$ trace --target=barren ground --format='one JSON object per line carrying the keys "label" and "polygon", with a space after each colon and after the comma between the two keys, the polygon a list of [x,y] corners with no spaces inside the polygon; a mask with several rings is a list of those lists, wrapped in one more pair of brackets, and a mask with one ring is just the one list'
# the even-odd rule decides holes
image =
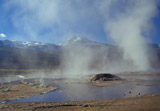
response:
{"label": "barren ground", "polygon": [[37,84],[26,82],[18,84],[10,84],[0,85],[0,101],[5,101],[18,99],[23,98],[25,98],[39,94],[43,94],[56,89],[56,87],[47,86],[43,84]]}
{"label": "barren ground", "polygon": [[[96,100],[92,101],[68,102],[52,102],[40,103],[41,102],[33,103],[0,103],[0,111],[160,111],[160,94],[151,94],[153,95],[148,95],[135,97],[131,98],[120,98],[112,99]],[[46,92],[52,91],[56,89],[56,87],[48,86],[44,84],[38,84],[26,82],[22,82],[19,84],[8,84],[0,85],[0,101],[12,100],[16,99],[25,98],[39,94],[48,93]],[[131,82],[136,80],[132,79],[128,81],[117,81],[114,83],[115,82],[95,83],[91,85],[102,86],[106,86],[115,84],[119,84],[125,82]],[[158,75],[149,75],[152,76],[160,76]]]}
{"label": "barren ground", "polygon": [[156,94],[158,95],[150,95],[139,97],[131,98],[115,99],[111,99],[99,100],[91,101],[75,102],[71,102],[53,103],[14,103],[4,104],[0,104],[0,110],[3,111],[160,111],[160,94]]}

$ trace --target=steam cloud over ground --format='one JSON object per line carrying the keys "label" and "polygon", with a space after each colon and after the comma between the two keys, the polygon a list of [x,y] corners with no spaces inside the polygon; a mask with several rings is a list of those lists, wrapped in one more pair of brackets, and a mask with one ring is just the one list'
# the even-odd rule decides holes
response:
{"label": "steam cloud over ground", "polygon": [[[148,0],[140,0],[142,1],[136,0],[110,0],[106,1],[101,1],[98,5],[98,2],[96,5],[98,9],[104,18],[106,22],[104,25],[105,30],[108,35],[112,38],[115,44],[119,46],[120,53],[112,53],[109,57],[109,49],[104,48],[100,47],[102,48],[95,50],[94,51],[89,48],[85,48],[81,46],[80,45],[77,49],[75,48],[68,54],[67,55],[71,58],[67,58],[67,67],[70,71],[74,71],[74,73],[81,73],[83,72],[88,73],[94,70],[95,71],[107,71],[111,72],[132,71],[147,71],[152,69],[151,62],[152,60],[156,58],[156,57],[149,47],[151,47],[149,37],[148,37],[152,27],[152,23],[151,20],[157,13],[157,7],[156,5],[157,1],[153,0],[154,1]],[[92,67],[90,66],[97,66],[92,69],[88,69]],[[114,54],[118,55],[114,57]],[[96,58],[98,58],[97,60],[96,62]]]}
{"label": "steam cloud over ground", "polygon": [[[14,27],[20,31],[24,31],[28,37],[29,37],[33,40],[40,38],[45,41],[45,37],[49,37],[51,41],[52,40],[56,41],[60,41],[60,39],[65,39],[69,36],[78,35],[84,35],[91,39],[102,38],[97,33],[93,34],[87,33],[86,29],[87,30],[94,32],[98,30],[103,27],[107,39],[109,38],[114,45],[109,47],[105,46],[98,46],[94,47],[85,45],[78,45],[71,47],[66,48],[62,50],[63,57],[61,65],[61,69],[66,73],[81,73],[104,72],[111,72],[134,71],[144,71],[152,69],[151,62],[157,60],[151,60],[156,57],[155,55],[150,53],[151,52],[149,46],[151,40],[150,38],[153,25],[151,20],[157,15],[158,7],[157,9],[159,3],[158,0],[51,0],[28,0],[24,1],[18,0],[10,0],[4,4],[5,9],[9,11],[14,7],[19,7],[13,10],[12,16],[12,20]],[[13,37],[17,38],[18,34]],[[56,34],[56,38],[52,36]],[[98,23],[101,26],[97,26]],[[90,4],[88,7],[88,2]]]}
{"label": "steam cloud over ground", "polygon": [[149,32],[151,25],[151,20],[156,14],[156,2],[153,0],[154,1],[148,0],[128,0],[126,6],[125,6],[122,7],[122,3],[123,5],[126,1],[119,2],[119,1],[112,3],[111,1],[111,6],[117,6],[116,4],[118,3],[118,7],[113,14],[114,18],[113,18],[109,16],[106,17],[106,27],[105,27],[110,36],[116,43],[124,51],[123,58],[132,62],[135,67],[136,70],[147,70],[151,67],[150,66],[148,55],[149,54],[147,50],[148,50],[146,36],[146,32]]}

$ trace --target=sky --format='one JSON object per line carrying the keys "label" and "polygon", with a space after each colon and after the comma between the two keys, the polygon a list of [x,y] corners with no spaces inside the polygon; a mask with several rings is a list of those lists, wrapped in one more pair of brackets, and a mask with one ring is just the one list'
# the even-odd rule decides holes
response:
{"label": "sky", "polygon": [[[132,15],[132,10],[129,10],[133,7],[136,8],[139,4],[142,4],[144,7],[139,10],[141,10],[148,13],[144,14],[141,13],[142,16],[134,14],[135,16],[141,18],[136,20],[141,22],[139,26],[145,26],[144,30],[140,27],[140,33],[142,33],[143,37],[150,41],[154,43],[160,44],[160,9],[158,0],[0,0],[0,40],[4,40],[7,39],[11,40],[28,41],[36,41],[44,43],[52,43],[57,44],[63,41],[69,37],[75,36],[79,36],[86,37],[92,40],[105,43],[114,43],[114,39],[110,35],[110,30],[106,29],[106,25],[110,24],[110,21],[116,23],[119,15],[123,15],[123,13],[128,13],[128,10]],[[149,3],[146,6],[145,3]],[[151,8],[145,8],[149,6]],[[128,22],[122,22],[125,24]],[[139,1],[143,1],[142,3]],[[134,23],[134,18],[133,21]]]}

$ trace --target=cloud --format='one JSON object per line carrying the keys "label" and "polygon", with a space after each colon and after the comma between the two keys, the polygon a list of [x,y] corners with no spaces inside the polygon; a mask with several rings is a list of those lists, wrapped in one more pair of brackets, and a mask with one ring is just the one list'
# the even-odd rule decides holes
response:
{"label": "cloud", "polygon": [[0,33],[0,37],[3,38],[7,37],[6,36],[4,33]]}
{"label": "cloud", "polygon": [[124,52],[123,57],[126,61],[127,60],[131,61],[134,65],[136,70],[147,70],[150,68],[150,64],[149,59],[150,61],[147,45],[146,35],[145,37],[146,32],[150,32],[152,30],[148,30],[152,27],[152,20],[156,15],[158,10],[157,7],[157,1],[155,0],[112,0],[114,1],[108,3],[108,7],[105,7],[104,3],[100,5],[103,10],[103,14],[107,12],[105,19],[106,20],[105,27],[106,32]]}
{"label": "cloud", "polygon": [[[98,32],[101,28],[103,31],[103,26],[101,22],[101,18],[97,9],[94,1],[86,0],[33,0],[27,0],[23,1],[19,0],[9,0],[5,2],[4,6],[6,10],[10,13],[11,11],[11,13],[8,18],[10,19],[15,29],[19,31],[19,34],[24,33],[23,35],[34,40],[44,39],[48,38],[52,40],[58,39],[66,36],[67,35],[80,35],[93,36],[96,34],[92,34],[96,32],[99,37]],[[97,4],[99,2],[96,0],[95,0]]]}

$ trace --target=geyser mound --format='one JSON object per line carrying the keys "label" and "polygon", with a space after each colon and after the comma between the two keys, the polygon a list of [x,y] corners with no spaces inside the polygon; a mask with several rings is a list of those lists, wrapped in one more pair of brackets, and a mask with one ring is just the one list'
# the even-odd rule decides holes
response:
{"label": "geyser mound", "polygon": [[121,78],[115,75],[108,73],[101,73],[93,75],[91,79],[89,80],[92,81],[109,81],[122,80]]}

